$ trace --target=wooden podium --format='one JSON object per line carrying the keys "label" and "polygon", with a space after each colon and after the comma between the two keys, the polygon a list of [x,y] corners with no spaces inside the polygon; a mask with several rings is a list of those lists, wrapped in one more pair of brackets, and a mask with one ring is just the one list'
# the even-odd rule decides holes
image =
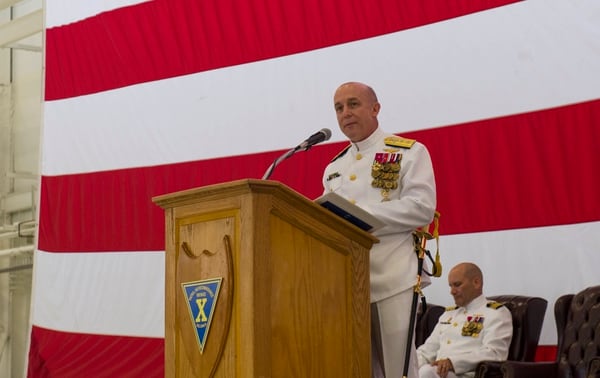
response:
{"label": "wooden podium", "polygon": [[165,377],[371,377],[369,278],[369,251],[376,238],[354,226],[282,184],[272,181],[247,179],[154,197],[153,201],[165,210],[166,224],[165,291]]}

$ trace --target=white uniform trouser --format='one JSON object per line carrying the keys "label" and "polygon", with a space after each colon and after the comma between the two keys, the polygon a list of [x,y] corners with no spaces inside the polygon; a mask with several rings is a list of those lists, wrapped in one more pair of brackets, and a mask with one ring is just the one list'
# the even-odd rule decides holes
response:
{"label": "white uniform trouser", "polygon": [[[402,378],[403,374],[406,348],[410,319],[411,308],[414,290],[411,288],[393,296],[382,300],[375,303],[379,316],[385,373],[385,378]],[[410,361],[407,378],[418,378],[416,350],[414,342],[414,331],[411,343]]]}
{"label": "white uniform trouser", "polygon": [[[419,370],[419,378],[440,378],[436,371],[437,371],[437,366],[432,366],[428,364],[422,366]],[[446,378],[457,378],[453,371],[449,371],[446,376]]]}

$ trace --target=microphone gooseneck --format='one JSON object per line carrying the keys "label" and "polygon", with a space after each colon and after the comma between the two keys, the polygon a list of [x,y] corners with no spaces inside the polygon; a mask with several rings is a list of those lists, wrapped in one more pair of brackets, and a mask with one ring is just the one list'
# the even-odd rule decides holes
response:
{"label": "microphone gooseneck", "polygon": [[294,148],[289,150],[274,161],[267,170],[263,176],[264,181],[269,178],[273,172],[276,166],[278,165],[284,160],[290,157],[294,154],[299,151],[307,151],[313,146],[319,143],[329,140],[331,136],[331,130],[327,128],[323,128],[317,132],[312,135],[300,144]]}

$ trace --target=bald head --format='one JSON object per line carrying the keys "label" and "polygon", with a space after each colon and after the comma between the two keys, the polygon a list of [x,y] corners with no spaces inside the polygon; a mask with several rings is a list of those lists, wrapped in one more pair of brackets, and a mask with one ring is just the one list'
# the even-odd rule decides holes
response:
{"label": "bald head", "polygon": [[369,100],[370,103],[377,103],[378,101],[377,96],[374,90],[369,85],[359,82],[347,82],[340,85],[336,91],[337,94],[341,90],[345,89],[349,87],[352,87],[358,90],[364,94],[364,98]]}
{"label": "bald head", "polygon": [[470,279],[474,279],[476,278],[480,279],[483,284],[483,276],[482,272],[478,266],[476,264],[468,262],[464,262],[456,265],[452,270],[456,269],[457,271],[461,271],[464,276]]}
{"label": "bald head", "polygon": [[335,92],[334,97],[334,107],[340,129],[349,140],[353,142],[359,142],[369,137],[378,128],[378,121],[377,117],[380,109],[380,105],[373,89],[369,86],[363,83],[355,82],[348,82],[339,86]]}
{"label": "bald head", "polygon": [[479,267],[473,263],[463,262],[453,267],[449,273],[448,278],[451,294],[454,298],[456,305],[461,306],[467,306],[471,301],[479,296],[483,294],[483,275]]}

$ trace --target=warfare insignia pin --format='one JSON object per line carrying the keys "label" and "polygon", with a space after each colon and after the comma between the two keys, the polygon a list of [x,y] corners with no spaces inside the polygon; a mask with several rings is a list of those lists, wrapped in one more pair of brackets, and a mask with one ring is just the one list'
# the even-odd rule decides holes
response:
{"label": "warfare insignia pin", "polygon": [[326,180],[326,181],[330,181],[341,176],[339,172],[334,172],[336,173],[333,173],[329,175],[328,176]]}
{"label": "warfare insignia pin", "polygon": [[181,284],[193,326],[195,330],[200,351],[202,355],[207,338],[219,293],[221,285],[222,277],[204,280],[184,283]]}

